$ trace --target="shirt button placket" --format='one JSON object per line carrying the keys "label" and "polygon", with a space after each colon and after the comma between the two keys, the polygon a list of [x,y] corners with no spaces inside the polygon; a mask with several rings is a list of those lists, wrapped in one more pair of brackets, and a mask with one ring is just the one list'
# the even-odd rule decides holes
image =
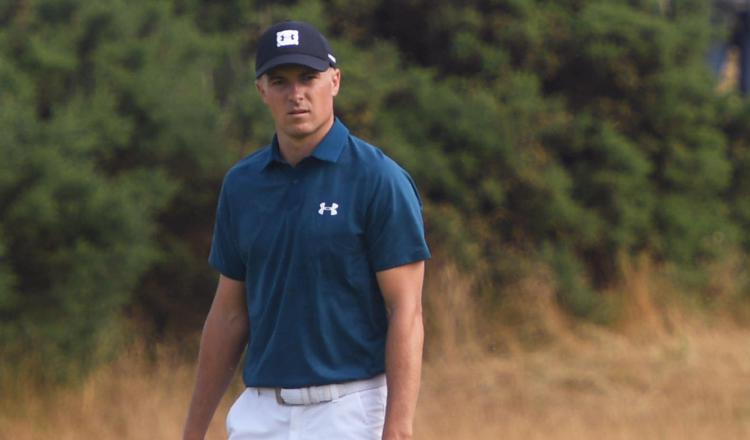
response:
{"label": "shirt button placket", "polygon": [[291,211],[298,210],[303,202],[303,187],[299,184],[301,180],[301,164],[290,170],[287,193],[288,193],[288,203],[286,208]]}

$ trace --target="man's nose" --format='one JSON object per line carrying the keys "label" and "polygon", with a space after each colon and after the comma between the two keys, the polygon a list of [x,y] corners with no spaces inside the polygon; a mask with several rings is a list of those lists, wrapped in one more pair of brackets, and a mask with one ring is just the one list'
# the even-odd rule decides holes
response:
{"label": "man's nose", "polygon": [[294,81],[290,85],[289,99],[293,101],[297,101],[303,98],[304,93],[303,86],[300,82]]}

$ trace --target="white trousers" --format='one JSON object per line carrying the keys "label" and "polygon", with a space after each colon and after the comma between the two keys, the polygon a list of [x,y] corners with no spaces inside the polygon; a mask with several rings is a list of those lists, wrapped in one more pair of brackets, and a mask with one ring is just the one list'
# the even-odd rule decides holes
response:
{"label": "white trousers", "polygon": [[380,440],[382,436],[387,392],[387,386],[380,387],[351,393],[328,402],[306,405],[285,405],[278,402],[273,390],[266,389],[248,388],[242,393],[229,410],[226,423],[229,440]]}

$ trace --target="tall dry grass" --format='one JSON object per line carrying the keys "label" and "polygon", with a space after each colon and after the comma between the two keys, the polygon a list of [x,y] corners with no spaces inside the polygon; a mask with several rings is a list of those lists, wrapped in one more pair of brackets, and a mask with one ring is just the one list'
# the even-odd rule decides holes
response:
{"label": "tall dry grass", "polygon": [[[475,281],[449,266],[431,268],[425,289],[427,349],[416,427],[417,439],[742,439],[750,437],[750,331],[737,326],[706,322],[668,299],[671,286],[646,259],[624,267],[625,280],[620,288],[606,294],[619,295],[624,311],[619,322],[610,329],[576,323],[558,311],[549,279],[541,274],[508,287],[512,294],[501,312],[490,314],[472,294]],[[132,348],[117,361],[96,371],[80,387],[54,392],[36,392],[14,401],[0,396],[0,439],[178,439],[192,386],[193,365],[165,349],[154,358]],[[238,381],[226,396],[214,420],[208,439],[225,439],[223,420],[232,398],[242,390]],[[497,317],[520,315],[524,318],[508,324]]]}
{"label": "tall dry grass", "polygon": [[[116,361],[97,370],[86,379],[81,386],[58,390],[44,390],[30,385],[28,389],[36,389],[33,393],[11,401],[0,398],[0,439],[17,440],[57,439],[61,440],[168,439],[180,438],[181,427],[190,397],[194,372],[191,364],[182,361],[168,349],[160,350],[155,357],[136,347],[131,347]],[[222,420],[217,416],[212,423],[207,439],[225,439],[226,435]],[[238,394],[239,383],[234,385],[221,404],[218,412],[226,414],[232,394]]]}
{"label": "tall dry grass", "polygon": [[[430,346],[430,362],[426,363],[417,424],[419,439],[750,439],[750,330],[736,325],[729,310],[713,310],[708,318],[685,301],[664,270],[645,257],[623,262],[621,284],[607,293],[622,310],[610,329],[572,321],[557,307],[549,275],[540,267],[537,275],[507,287],[508,298],[498,316],[521,316],[511,327],[488,316],[484,307],[470,299],[471,281],[449,267],[438,272],[427,284],[429,311],[443,310],[432,318],[439,321],[438,341]],[[732,305],[744,269],[739,262],[731,259],[710,270],[717,275],[709,283],[714,295],[728,299],[723,303]],[[477,340],[502,347],[501,353],[492,354],[487,346],[477,348]],[[459,348],[468,330],[476,333],[471,344]]]}

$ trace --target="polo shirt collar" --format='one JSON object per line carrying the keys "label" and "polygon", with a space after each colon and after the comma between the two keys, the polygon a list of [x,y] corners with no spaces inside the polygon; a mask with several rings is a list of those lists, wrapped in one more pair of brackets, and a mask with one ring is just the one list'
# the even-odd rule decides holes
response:
{"label": "polo shirt collar", "polygon": [[[336,117],[330,130],[312,152],[311,156],[320,160],[334,163],[337,162],[344,148],[349,132],[345,125]],[[275,162],[282,163],[286,163],[279,150],[278,137],[274,134],[264,168]]]}

